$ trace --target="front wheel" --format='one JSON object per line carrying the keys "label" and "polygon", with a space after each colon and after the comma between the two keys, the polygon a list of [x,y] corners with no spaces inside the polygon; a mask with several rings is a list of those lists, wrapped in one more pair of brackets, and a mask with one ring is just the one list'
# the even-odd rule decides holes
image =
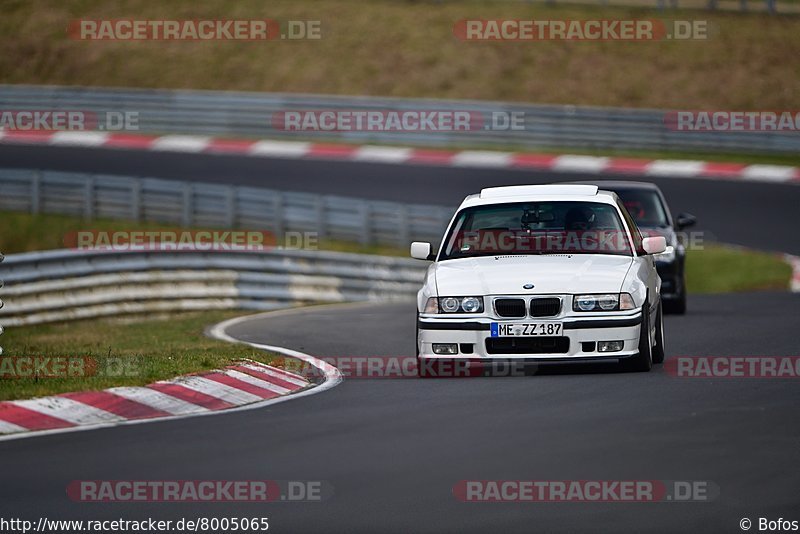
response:
{"label": "front wheel", "polygon": [[662,303],[659,303],[659,305],[655,322],[656,327],[655,340],[655,344],[652,355],[653,363],[659,364],[663,363],[665,356],[664,330],[663,323],[663,316]]}

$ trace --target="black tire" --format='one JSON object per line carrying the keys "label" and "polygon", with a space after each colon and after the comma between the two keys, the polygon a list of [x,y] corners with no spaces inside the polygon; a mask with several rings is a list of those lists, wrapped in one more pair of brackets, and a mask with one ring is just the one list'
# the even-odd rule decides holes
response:
{"label": "black tire", "polygon": [[656,328],[655,339],[655,345],[652,350],[652,361],[656,364],[660,364],[664,362],[665,356],[665,347],[664,336],[662,303],[660,303],[658,309],[655,321]]}
{"label": "black tire", "polygon": [[652,369],[653,361],[653,354],[651,338],[651,322],[649,305],[649,301],[646,301],[643,306],[642,317],[642,321],[640,330],[639,349],[637,354],[622,360],[622,366],[624,370],[632,372],[648,372]]}

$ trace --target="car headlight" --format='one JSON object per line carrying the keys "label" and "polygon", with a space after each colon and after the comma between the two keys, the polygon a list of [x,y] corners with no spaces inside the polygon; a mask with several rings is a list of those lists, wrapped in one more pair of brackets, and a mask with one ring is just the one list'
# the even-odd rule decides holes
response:
{"label": "car headlight", "polygon": [[654,260],[662,262],[670,262],[674,261],[676,256],[675,247],[670,245],[671,246],[667,246],[664,252],[654,255]]}
{"label": "car headlight", "polygon": [[593,294],[575,295],[573,299],[573,310],[579,312],[606,311],[630,310],[635,308],[635,304],[631,295],[627,293],[619,294]]}
{"label": "car headlight", "polygon": [[469,296],[467,297],[432,297],[428,299],[425,308],[425,313],[478,313],[483,312],[484,308],[483,297]]}
{"label": "car headlight", "polygon": [[467,297],[461,300],[461,306],[464,311],[468,313],[476,313],[482,309],[482,299],[475,297]]}
{"label": "car headlight", "polygon": [[457,312],[460,306],[460,302],[459,299],[451,297],[448,297],[440,299],[440,306],[442,311],[446,313],[452,313]]}

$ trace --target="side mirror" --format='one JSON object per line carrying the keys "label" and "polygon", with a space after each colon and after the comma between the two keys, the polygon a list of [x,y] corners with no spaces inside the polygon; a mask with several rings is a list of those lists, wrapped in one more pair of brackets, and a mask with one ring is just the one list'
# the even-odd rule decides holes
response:
{"label": "side mirror", "polygon": [[676,223],[677,229],[680,230],[695,225],[697,221],[696,217],[694,215],[687,213],[681,213],[677,216]]}
{"label": "side mirror", "polygon": [[643,238],[642,242],[642,246],[644,250],[647,254],[658,254],[663,253],[666,249],[666,241],[665,237],[661,236],[654,236],[652,237],[647,237]]}
{"label": "side mirror", "polygon": [[430,260],[434,259],[432,252],[432,248],[430,243],[426,242],[413,242],[410,247],[410,254],[412,258],[423,260]]}

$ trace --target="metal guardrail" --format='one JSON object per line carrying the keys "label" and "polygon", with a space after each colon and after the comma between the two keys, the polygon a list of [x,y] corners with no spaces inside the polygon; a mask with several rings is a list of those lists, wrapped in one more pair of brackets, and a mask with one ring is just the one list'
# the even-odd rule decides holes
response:
{"label": "metal guardrail", "polygon": [[261,188],[143,178],[32,170],[0,169],[0,210],[69,214],[89,219],[104,218],[149,221],[186,227],[211,228],[240,228],[272,232],[279,240],[288,232],[314,232],[319,239],[328,239],[405,247],[415,239],[438,242],[452,214],[452,209],[439,206],[378,201],[320,194],[287,192]]}
{"label": "metal guardrail", "polygon": [[[672,130],[665,125],[665,110],[536,105],[501,102],[355,97],[338,96],[173,90],[147,90],[41,86],[0,85],[0,110],[76,110],[102,113],[110,111],[129,111],[138,113],[138,128],[142,132],[290,139],[313,139],[363,143],[396,143],[429,146],[495,146],[534,149],[546,147],[596,149],[671,150],[776,153],[797,153],[800,149],[800,136],[793,132],[688,132]],[[481,128],[460,132],[356,131],[298,132],[275,128],[272,120],[275,113],[300,110],[397,111],[470,111],[488,118],[494,113],[517,113],[524,118],[523,128],[502,130]]]}
{"label": "metal guardrail", "polygon": [[410,259],[330,252],[276,249],[265,252],[162,252],[78,251],[66,249],[10,255],[0,265],[0,278],[7,284],[3,291],[7,303],[0,311],[0,320],[4,327],[126,314],[215,309],[235,309],[267,310],[312,303],[399,299],[412,297],[421,285],[425,265]]}
{"label": "metal guardrail", "polygon": [[[604,7],[608,6],[623,7],[667,9],[693,9],[747,12],[765,12],[779,15],[800,13],[800,5],[789,0],[642,0],[495,0],[499,2],[512,1],[530,3],[537,3],[549,5],[583,5]],[[427,0],[432,3],[441,4],[448,0]]]}

